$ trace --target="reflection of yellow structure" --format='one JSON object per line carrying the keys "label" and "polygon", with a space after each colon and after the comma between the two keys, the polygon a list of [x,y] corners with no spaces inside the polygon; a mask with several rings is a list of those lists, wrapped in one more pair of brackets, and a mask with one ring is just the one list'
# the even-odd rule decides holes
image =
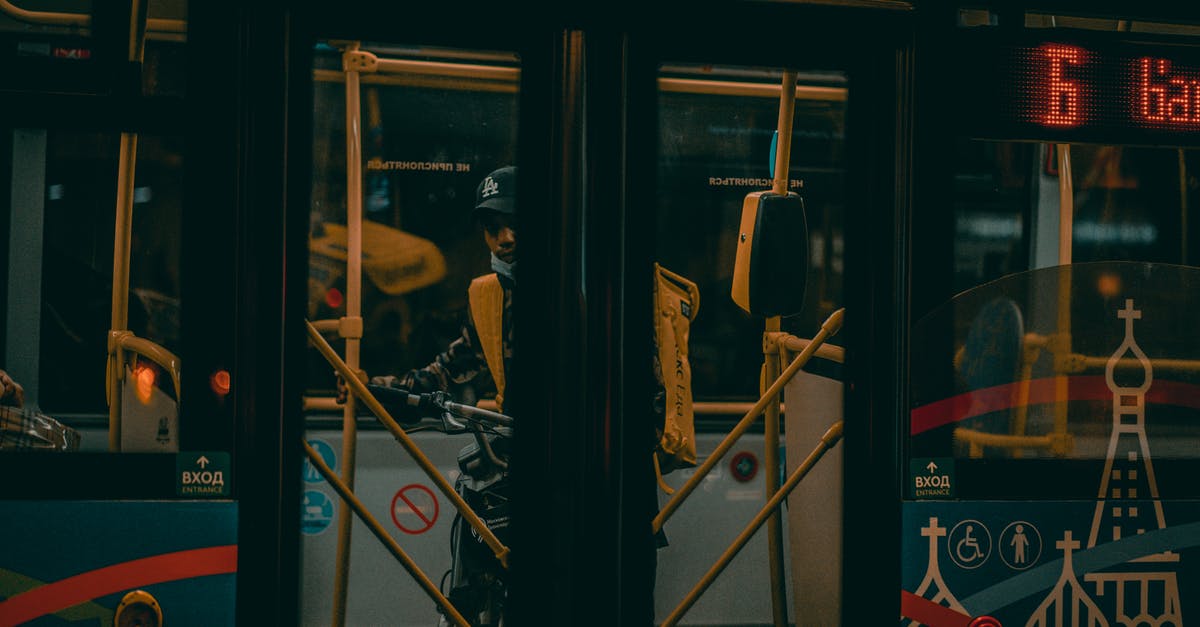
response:
{"label": "reflection of yellow structure", "polygon": [[[984,457],[984,448],[1008,449],[1013,457],[1021,457],[1022,449],[1043,449],[1058,457],[1067,457],[1075,444],[1064,420],[1056,418],[1053,430],[1049,433],[1038,435],[1027,434],[1026,430],[1033,366],[1041,357],[1043,351],[1049,351],[1052,357],[1052,367],[1058,383],[1065,384],[1069,376],[1089,371],[1114,368],[1120,371],[1139,370],[1144,367],[1139,359],[1125,356],[1119,358],[1095,357],[1071,351],[1069,333],[1055,333],[1049,334],[1025,333],[1022,342],[1022,354],[1010,429],[1010,433],[995,433],[960,427],[954,430],[955,440],[968,445],[968,455],[973,458]],[[1167,370],[1200,371],[1200,360],[1153,358],[1145,358],[1147,366]],[[956,370],[963,356],[961,347],[955,358]],[[1065,398],[1065,391],[1061,391],[1058,398]]]}
{"label": "reflection of yellow structure", "polygon": [[[414,291],[441,281],[447,272],[444,256],[432,241],[373,221],[363,220],[362,225],[362,269],[373,284],[386,294],[394,296]],[[313,254],[312,263],[315,267],[332,270],[334,276],[343,273],[347,261],[348,245],[346,225],[326,222],[322,227],[323,233],[310,239],[310,250]],[[324,287],[328,288],[334,281],[326,279]]]}

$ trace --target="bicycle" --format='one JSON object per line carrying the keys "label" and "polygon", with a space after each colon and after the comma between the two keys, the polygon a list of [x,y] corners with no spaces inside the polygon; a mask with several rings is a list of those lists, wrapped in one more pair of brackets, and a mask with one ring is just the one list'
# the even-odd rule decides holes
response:
{"label": "bicycle", "polygon": [[[460,450],[457,461],[461,473],[455,481],[455,490],[495,535],[506,544],[509,524],[509,494],[508,475],[513,419],[507,415],[452,401],[446,391],[411,395],[407,390],[371,384],[366,386],[385,407],[400,408],[396,415],[412,415],[415,410],[434,410],[438,417],[425,416],[405,426],[408,433],[432,429],[450,435],[471,433],[475,440]],[[475,627],[503,627],[506,590],[503,567],[477,533],[457,513],[451,527],[451,567],[442,577],[440,588],[458,610]],[[444,615],[439,617],[438,627],[450,624]]]}

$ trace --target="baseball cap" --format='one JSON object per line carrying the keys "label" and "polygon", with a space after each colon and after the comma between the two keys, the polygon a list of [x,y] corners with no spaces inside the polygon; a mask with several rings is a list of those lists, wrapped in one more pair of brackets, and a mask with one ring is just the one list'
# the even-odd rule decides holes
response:
{"label": "baseball cap", "polygon": [[477,216],[482,210],[490,210],[511,215],[515,213],[516,205],[516,166],[507,166],[495,170],[487,175],[478,185],[476,193],[476,202],[472,214]]}

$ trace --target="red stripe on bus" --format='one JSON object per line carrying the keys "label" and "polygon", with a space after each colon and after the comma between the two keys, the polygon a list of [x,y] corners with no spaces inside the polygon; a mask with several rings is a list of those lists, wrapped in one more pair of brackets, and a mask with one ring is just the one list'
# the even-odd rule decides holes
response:
{"label": "red stripe on bus", "polygon": [[237,565],[237,545],[224,545],[163,554],[120,563],[82,573],[23,592],[0,602],[0,627],[11,627],[107,595],[165,582],[211,575],[235,573]]}
{"label": "red stripe on bus", "polygon": [[901,615],[928,627],[969,627],[972,617],[924,598],[916,595],[905,590],[901,590]]}
{"label": "red stripe on bus", "polygon": [[[1056,402],[1055,389],[1059,377],[1050,377],[980,389],[924,405],[911,411],[910,436],[939,427],[973,417],[997,411],[1003,411],[1023,405],[1019,402],[1022,385],[1028,384],[1028,398],[1024,405],[1050,404]],[[1145,399],[1148,405],[1173,405],[1200,410],[1200,386],[1174,381],[1153,381]],[[1066,401],[1100,401],[1111,403],[1113,395],[1103,376],[1084,376],[1080,377],[1067,377],[1068,391]]]}

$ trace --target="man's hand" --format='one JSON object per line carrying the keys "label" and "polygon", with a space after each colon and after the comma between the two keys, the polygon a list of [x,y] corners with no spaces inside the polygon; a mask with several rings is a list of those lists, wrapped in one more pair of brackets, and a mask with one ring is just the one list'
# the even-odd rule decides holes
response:
{"label": "man's hand", "polygon": [[349,396],[349,390],[345,380],[340,374],[336,374],[336,395],[335,400],[340,405],[345,404]]}
{"label": "man's hand", "polygon": [[[345,404],[350,395],[349,387],[345,380],[340,373],[335,373],[336,379],[336,397],[335,399],[338,404]],[[359,373],[359,378],[365,383],[367,382],[366,373],[360,370]]]}
{"label": "man's hand", "polygon": [[381,404],[395,420],[404,425],[413,424],[420,421],[423,416],[429,413],[428,409],[421,408],[414,404],[415,396],[411,396],[409,390],[391,385],[396,382],[398,378],[391,376],[371,377],[368,388]]}
{"label": "man's hand", "polygon": [[23,407],[24,395],[23,387],[14,381],[4,370],[0,370],[0,405],[6,405],[18,407]]}

